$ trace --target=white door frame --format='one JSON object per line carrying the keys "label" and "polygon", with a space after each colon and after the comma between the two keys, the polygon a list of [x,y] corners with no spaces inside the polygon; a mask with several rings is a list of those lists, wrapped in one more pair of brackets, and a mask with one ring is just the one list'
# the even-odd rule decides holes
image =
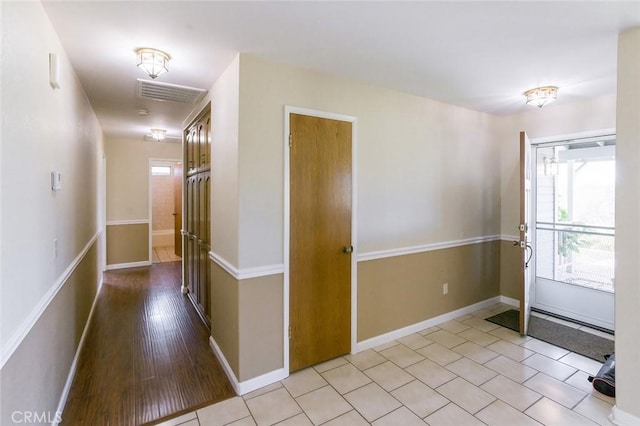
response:
{"label": "white door frame", "polygon": [[[536,299],[537,287],[553,280],[542,279],[539,283],[536,273],[537,239],[536,231],[537,214],[537,149],[548,144],[563,143],[579,139],[600,138],[616,134],[616,129],[604,129],[550,137],[531,139],[532,153],[530,157],[532,174],[532,183],[531,222],[531,235],[533,250],[530,266],[532,277],[531,300],[531,305],[535,307],[541,303]],[[570,312],[559,308],[543,305],[544,309],[556,314],[574,318],[579,321],[593,324],[600,327],[611,329],[615,325],[593,318],[583,316],[574,312]],[[586,296],[591,296],[596,294],[597,290],[585,289]]]}
{"label": "white door frame", "polygon": [[284,139],[283,143],[284,151],[284,229],[283,256],[284,264],[283,313],[284,369],[287,377],[289,373],[289,327],[290,255],[289,241],[290,237],[290,150],[289,146],[290,118],[291,113],[348,122],[352,123],[352,193],[351,226],[351,243],[353,250],[351,257],[351,353],[355,352],[357,341],[357,208],[357,117],[285,105],[284,110]]}

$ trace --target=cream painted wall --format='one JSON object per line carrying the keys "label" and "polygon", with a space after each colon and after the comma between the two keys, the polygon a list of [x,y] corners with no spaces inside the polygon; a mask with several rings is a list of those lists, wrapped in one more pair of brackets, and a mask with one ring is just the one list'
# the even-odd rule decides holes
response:
{"label": "cream painted wall", "polygon": [[489,115],[374,86],[291,67],[243,54],[240,58],[239,203],[239,267],[244,268],[283,263],[284,145],[284,106],[288,105],[350,115],[358,117],[357,165],[358,169],[358,247],[359,253],[498,234],[500,230],[500,192],[499,147],[493,135],[493,118]]}
{"label": "cream painted wall", "polygon": [[640,26],[620,35],[618,49],[618,71],[616,171],[616,265],[615,269],[616,283],[616,314],[616,405],[613,413],[618,424],[640,424],[640,387],[640,342],[637,337],[640,326],[640,133],[640,44]]}
{"label": "cream painted wall", "polygon": [[211,228],[211,234],[210,238],[212,251],[223,258],[234,266],[238,266],[238,172],[239,74],[239,55],[234,60],[216,82],[211,90],[212,102],[211,106],[212,112],[211,137],[212,141],[212,163]]}
{"label": "cream painted wall", "polygon": [[[103,140],[101,128],[58,38],[40,2],[2,2],[2,32],[0,68],[1,140],[0,179],[3,183],[0,199],[0,231],[2,235],[0,246],[0,339],[2,346],[2,362],[0,370],[0,424],[12,424],[11,414],[15,411],[46,413],[53,418],[99,283],[102,244],[99,187],[103,170]],[[53,90],[48,82],[49,53],[56,53],[60,61],[60,89]],[[50,188],[50,173],[53,169],[62,173],[62,190],[54,193]],[[57,257],[54,252],[54,239],[57,240]]]}
{"label": "cream painted wall", "polygon": [[[101,129],[67,57],[40,3],[30,2],[9,2],[3,4],[2,21],[2,155],[1,174],[2,178],[1,253],[2,284],[0,302],[1,307],[0,333],[3,346],[12,337],[65,270],[98,231],[97,194],[98,173],[103,150]],[[59,54],[61,89],[55,90],[50,87],[48,78],[49,52]],[[50,188],[50,173],[53,169],[62,172],[63,189],[54,193]],[[53,239],[57,239],[58,255],[54,258]]]}
{"label": "cream painted wall", "polygon": [[[519,221],[519,131],[526,131],[530,139],[535,139],[614,129],[616,118],[616,96],[608,96],[564,105],[548,105],[541,109],[533,107],[525,112],[512,115],[496,117],[496,136],[500,146],[501,192],[501,235],[518,235],[517,228]],[[561,89],[558,96],[564,96]]]}
{"label": "cream painted wall", "polygon": [[107,221],[148,220],[150,216],[149,211],[149,159],[153,158],[166,159],[182,159],[182,144],[170,142],[151,142],[142,140],[118,139],[107,138],[105,142],[105,151],[107,158]]}

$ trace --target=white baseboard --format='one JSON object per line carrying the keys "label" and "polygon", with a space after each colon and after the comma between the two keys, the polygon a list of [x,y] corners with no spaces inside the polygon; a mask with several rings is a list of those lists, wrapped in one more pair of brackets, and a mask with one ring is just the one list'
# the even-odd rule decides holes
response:
{"label": "white baseboard", "polygon": [[[97,290],[88,316],[70,368],[67,379],[60,398],[57,410],[57,413],[62,413],[67,401],[68,396],[76,373],[80,354],[84,345],[89,328],[90,323],[91,323],[103,283],[103,279],[101,278],[98,284]],[[52,424],[53,426],[57,426],[58,422],[54,420]]]}
{"label": "white baseboard", "polygon": [[138,262],[123,263],[117,264],[110,264],[106,266],[106,270],[114,270],[121,269],[138,267],[151,266],[153,262],[149,261],[142,261]]}
{"label": "white baseboard", "polygon": [[608,416],[610,421],[614,424],[620,426],[640,426],[640,418],[631,414],[620,409],[616,405],[612,408],[610,416]]}
{"label": "white baseboard", "polygon": [[492,305],[501,302],[501,296],[497,296],[459,309],[421,322],[374,337],[357,343],[355,353],[376,347],[420,331],[430,327],[436,326],[443,323],[461,316]]}
{"label": "white baseboard", "polygon": [[520,304],[519,300],[511,298],[504,296],[500,296],[500,302],[514,307],[519,308]]}
{"label": "white baseboard", "polygon": [[211,348],[218,359],[219,360],[237,395],[243,395],[288,377],[288,373],[284,368],[272,371],[263,375],[241,382],[239,382],[221,350],[211,335],[209,339]]}

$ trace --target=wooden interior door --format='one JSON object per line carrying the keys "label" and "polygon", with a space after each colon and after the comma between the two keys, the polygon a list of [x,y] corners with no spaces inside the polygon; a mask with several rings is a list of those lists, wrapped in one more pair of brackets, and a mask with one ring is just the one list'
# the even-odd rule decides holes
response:
{"label": "wooden interior door", "polygon": [[351,326],[351,260],[352,180],[352,124],[348,122],[295,114],[290,115],[290,289],[290,371],[295,371],[350,352]]}
{"label": "wooden interior door", "polygon": [[173,180],[174,190],[174,247],[175,255],[182,258],[182,241],[183,239],[181,234],[182,226],[182,192],[183,170],[182,163],[176,163],[174,167],[174,176]]}
{"label": "wooden interior door", "polygon": [[528,326],[531,308],[531,272],[529,266],[529,262],[533,254],[533,249],[531,245],[529,236],[530,230],[531,186],[531,144],[525,132],[520,132],[520,213],[519,236],[519,247],[521,252],[520,261],[520,272],[519,276],[521,293],[520,298],[519,323],[520,334],[524,336],[528,331]]}

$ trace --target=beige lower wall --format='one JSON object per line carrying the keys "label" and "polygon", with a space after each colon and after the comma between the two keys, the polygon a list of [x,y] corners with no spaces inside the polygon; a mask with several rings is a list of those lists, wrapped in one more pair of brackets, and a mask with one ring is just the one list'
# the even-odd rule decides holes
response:
{"label": "beige lower wall", "polygon": [[283,368],[283,274],[272,275],[242,280],[236,279],[212,260],[211,265],[211,334],[238,380],[243,381]]}
{"label": "beige lower wall", "polygon": [[[472,304],[500,295],[500,241],[482,243],[362,262],[358,262],[358,342],[409,326]],[[448,283],[449,290],[447,295],[442,294],[443,283]]]}
{"label": "beige lower wall", "polygon": [[[98,270],[98,250],[100,238],[91,247],[13,354],[0,371],[0,383],[1,405],[0,424],[5,425],[15,424],[14,420],[22,420],[20,412],[28,411],[47,414],[52,421],[55,417],[56,410],[95,296],[99,285]],[[13,412],[17,413],[12,420]]]}
{"label": "beige lower wall", "polygon": [[238,281],[215,262],[211,262],[211,335],[222,352],[235,376],[239,377],[240,366],[239,355],[239,290]]}
{"label": "beige lower wall", "polygon": [[283,274],[278,274],[243,280],[239,282],[240,295],[239,299],[240,309],[240,382],[278,369],[282,368],[284,360],[283,353]]}
{"label": "beige lower wall", "polygon": [[136,262],[149,261],[149,224],[145,223],[139,224],[129,224],[107,225],[106,237],[107,253],[107,265],[123,264]]}
{"label": "beige lower wall", "polygon": [[514,246],[512,241],[500,240],[500,294],[503,296],[518,300],[520,300],[521,294],[520,281],[519,274],[520,276],[521,249],[519,246]]}

